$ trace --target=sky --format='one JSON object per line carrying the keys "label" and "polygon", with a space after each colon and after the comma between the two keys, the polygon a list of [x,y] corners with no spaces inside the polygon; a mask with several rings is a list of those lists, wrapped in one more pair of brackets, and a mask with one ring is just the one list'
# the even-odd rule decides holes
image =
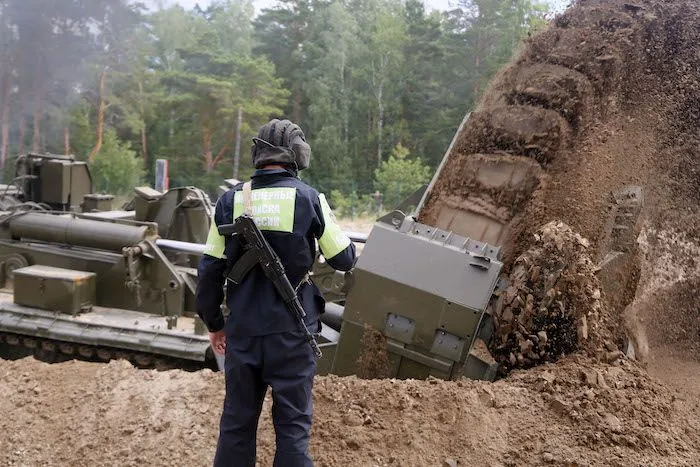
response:
{"label": "sky", "polygon": [[[212,0],[160,0],[166,7],[173,4],[179,4],[188,9],[192,8],[195,4],[199,3],[200,7],[205,8]],[[424,0],[424,3],[428,9],[446,10],[454,4],[454,0]],[[556,12],[563,11],[569,3],[569,0],[549,0],[548,3],[552,5]],[[253,0],[257,11],[274,4],[275,0]],[[156,4],[159,0],[150,0],[145,3]]]}

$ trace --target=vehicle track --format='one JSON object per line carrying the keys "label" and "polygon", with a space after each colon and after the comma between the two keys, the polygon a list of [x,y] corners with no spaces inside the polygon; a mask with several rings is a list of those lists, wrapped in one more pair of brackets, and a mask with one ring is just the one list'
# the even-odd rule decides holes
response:
{"label": "vehicle track", "polygon": [[[639,256],[636,238],[645,223],[682,222],[678,212],[694,212],[685,219],[685,227],[697,226],[697,171],[700,166],[697,142],[700,138],[700,59],[695,46],[700,42],[700,13],[696,2],[638,1],[579,1],[554,20],[548,29],[528,40],[520,54],[493,79],[478,106],[455,139],[450,153],[420,213],[418,221],[502,247],[506,272],[533,244],[533,234],[543,225],[553,220],[563,221],[592,242],[594,259],[607,267],[599,275],[607,307],[619,325],[623,309],[633,300],[639,276]],[[628,186],[642,187],[644,206],[641,211],[624,208],[613,195]],[[624,255],[610,262],[608,253],[619,249]]]}
{"label": "vehicle track", "polygon": [[100,362],[104,363],[114,360],[127,360],[135,367],[141,369],[155,369],[161,371],[176,369],[187,371],[196,371],[204,369],[216,370],[216,362],[213,355],[208,355],[206,360],[202,362],[166,356],[159,356],[154,354],[104,346],[79,344],[45,338],[8,333],[0,333],[0,358],[11,360],[32,356],[41,361],[48,363],[57,363],[77,359],[89,362]]}

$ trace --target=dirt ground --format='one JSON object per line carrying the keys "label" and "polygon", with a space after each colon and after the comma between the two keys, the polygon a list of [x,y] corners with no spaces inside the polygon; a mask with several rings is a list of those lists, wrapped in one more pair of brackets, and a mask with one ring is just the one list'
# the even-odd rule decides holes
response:
{"label": "dirt ground", "polygon": [[371,217],[358,217],[354,219],[344,218],[337,219],[339,223],[344,230],[354,232],[365,234],[369,234],[375,221],[375,219]]}
{"label": "dirt ground", "polygon": [[[524,303],[513,311],[529,317],[527,288],[540,290],[531,300],[545,301],[550,288],[539,281],[527,259],[551,250],[535,236],[546,225],[560,225],[565,238],[595,250],[604,228],[609,191],[632,184],[644,186],[644,208],[634,246],[635,269],[629,271],[615,301],[597,291],[594,263],[597,255],[576,247],[569,256],[577,262],[551,262],[548,271],[573,276],[570,288],[554,288],[568,322],[565,350],[582,349],[560,359],[549,350],[537,328],[524,333],[502,331],[504,345],[516,360],[511,372],[495,382],[368,380],[330,376],[316,378],[314,393],[315,419],[310,450],[318,466],[565,465],[569,466],[700,465],[700,248],[700,10],[696,1],[635,0],[580,1],[541,35],[534,37],[519,56],[495,78],[471,123],[460,137],[443,178],[426,206],[428,219],[440,199],[464,195],[475,206],[510,204],[499,212],[507,222],[514,214],[512,243],[506,247],[508,267],[526,264],[528,273],[513,291]],[[121,361],[102,364],[71,362],[50,365],[31,359],[0,362],[0,463],[4,465],[211,465],[223,397],[223,375],[206,371],[140,371]],[[475,192],[476,186],[464,176],[467,158],[490,153],[500,157],[527,156],[543,166],[540,185],[527,187],[527,196],[491,191]],[[623,327],[634,344],[634,360],[615,350],[606,338],[595,340],[598,353],[581,346],[580,318],[600,309],[600,336],[619,335]],[[259,465],[271,465],[275,445],[267,398],[259,428]],[[531,351],[543,352],[540,359],[527,357]],[[350,225],[351,230],[366,231],[368,226]],[[528,332],[539,339],[528,344]],[[502,321],[513,326],[513,316]]]}
{"label": "dirt ground", "polygon": [[[698,246],[669,233],[645,231],[639,240],[647,257],[634,307],[645,333],[639,338],[649,346],[643,363],[619,355],[609,363],[580,353],[526,370],[516,370],[497,382],[427,380],[423,381],[365,380],[354,377],[317,377],[314,391],[315,419],[310,448],[318,466],[425,466],[478,465],[501,466],[542,465],[593,466],[695,466],[700,458],[700,353],[689,343],[697,343],[698,316],[697,299],[675,300],[698,292],[694,284],[700,272],[680,260],[698,252]],[[7,414],[0,419],[0,464],[14,466],[37,465],[212,465],[223,393],[223,375],[206,370],[198,372],[137,370],[124,360],[101,364],[74,361],[51,365],[30,358],[14,361],[0,361],[0,413]],[[269,396],[265,403],[259,430],[259,466],[270,466],[275,452]],[[670,307],[673,300],[684,306]]]}
{"label": "dirt ground", "polygon": [[[317,466],[356,466],[515,465],[696,465],[700,455],[700,409],[697,391],[699,375],[678,377],[666,387],[647,375],[637,364],[623,359],[611,364],[604,364],[573,356],[563,361],[512,374],[496,383],[473,382],[366,380],[328,376],[318,378],[314,390],[315,414],[311,451]],[[0,361],[0,410],[7,415],[0,420],[0,460],[3,465],[211,465],[216,439],[223,389],[222,375],[208,371],[189,373],[175,370],[166,372],[138,370],[123,361],[101,364],[73,362],[51,365],[29,359],[12,362]],[[269,415],[270,403],[267,399],[259,430],[259,465],[270,466],[274,452],[274,436]],[[694,395],[674,389],[673,384],[695,384]]]}

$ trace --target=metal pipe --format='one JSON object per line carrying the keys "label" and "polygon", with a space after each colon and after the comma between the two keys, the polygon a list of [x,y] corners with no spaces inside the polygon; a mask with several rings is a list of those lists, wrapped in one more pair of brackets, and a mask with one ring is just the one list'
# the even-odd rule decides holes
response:
{"label": "metal pipe", "polygon": [[350,238],[351,241],[358,243],[366,243],[368,236],[367,234],[357,233],[359,232],[345,231],[346,235]]}
{"label": "metal pipe", "polygon": [[78,218],[70,216],[28,212],[16,216],[8,221],[10,231],[13,238],[66,244],[76,246],[116,251],[120,251],[124,247],[138,244],[149,236],[149,230],[148,226],[129,225]]}
{"label": "metal pipe", "polygon": [[190,254],[201,255],[203,254],[206,246],[205,244],[187,242],[165,239],[157,239],[155,242],[158,247],[162,249],[167,249]]}
{"label": "metal pipe", "polygon": [[[189,254],[198,255],[204,254],[205,244],[186,242],[167,239],[158,239],[154,242],[162,249],[172,250]],[[345,232],[353,242],[366,243],[367,235],[354,232]]]}
{"label": "metal pipe", "polygon": [[321,316],[321,321],[336,331],[340,332],[341,327],[343,319],[344,307],[340,305],[331,302],[325,303],[325,312]]}

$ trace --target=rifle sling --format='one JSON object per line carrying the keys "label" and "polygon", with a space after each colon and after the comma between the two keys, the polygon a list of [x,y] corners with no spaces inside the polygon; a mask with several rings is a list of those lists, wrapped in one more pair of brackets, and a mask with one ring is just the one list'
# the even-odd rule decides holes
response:
{"label": "rifle sling", "polygon": [[253,182],[249,181],[244,183],[242,191],[243,200],[244,208],[244,213],[247,215],[252,217],[252,183]]}

